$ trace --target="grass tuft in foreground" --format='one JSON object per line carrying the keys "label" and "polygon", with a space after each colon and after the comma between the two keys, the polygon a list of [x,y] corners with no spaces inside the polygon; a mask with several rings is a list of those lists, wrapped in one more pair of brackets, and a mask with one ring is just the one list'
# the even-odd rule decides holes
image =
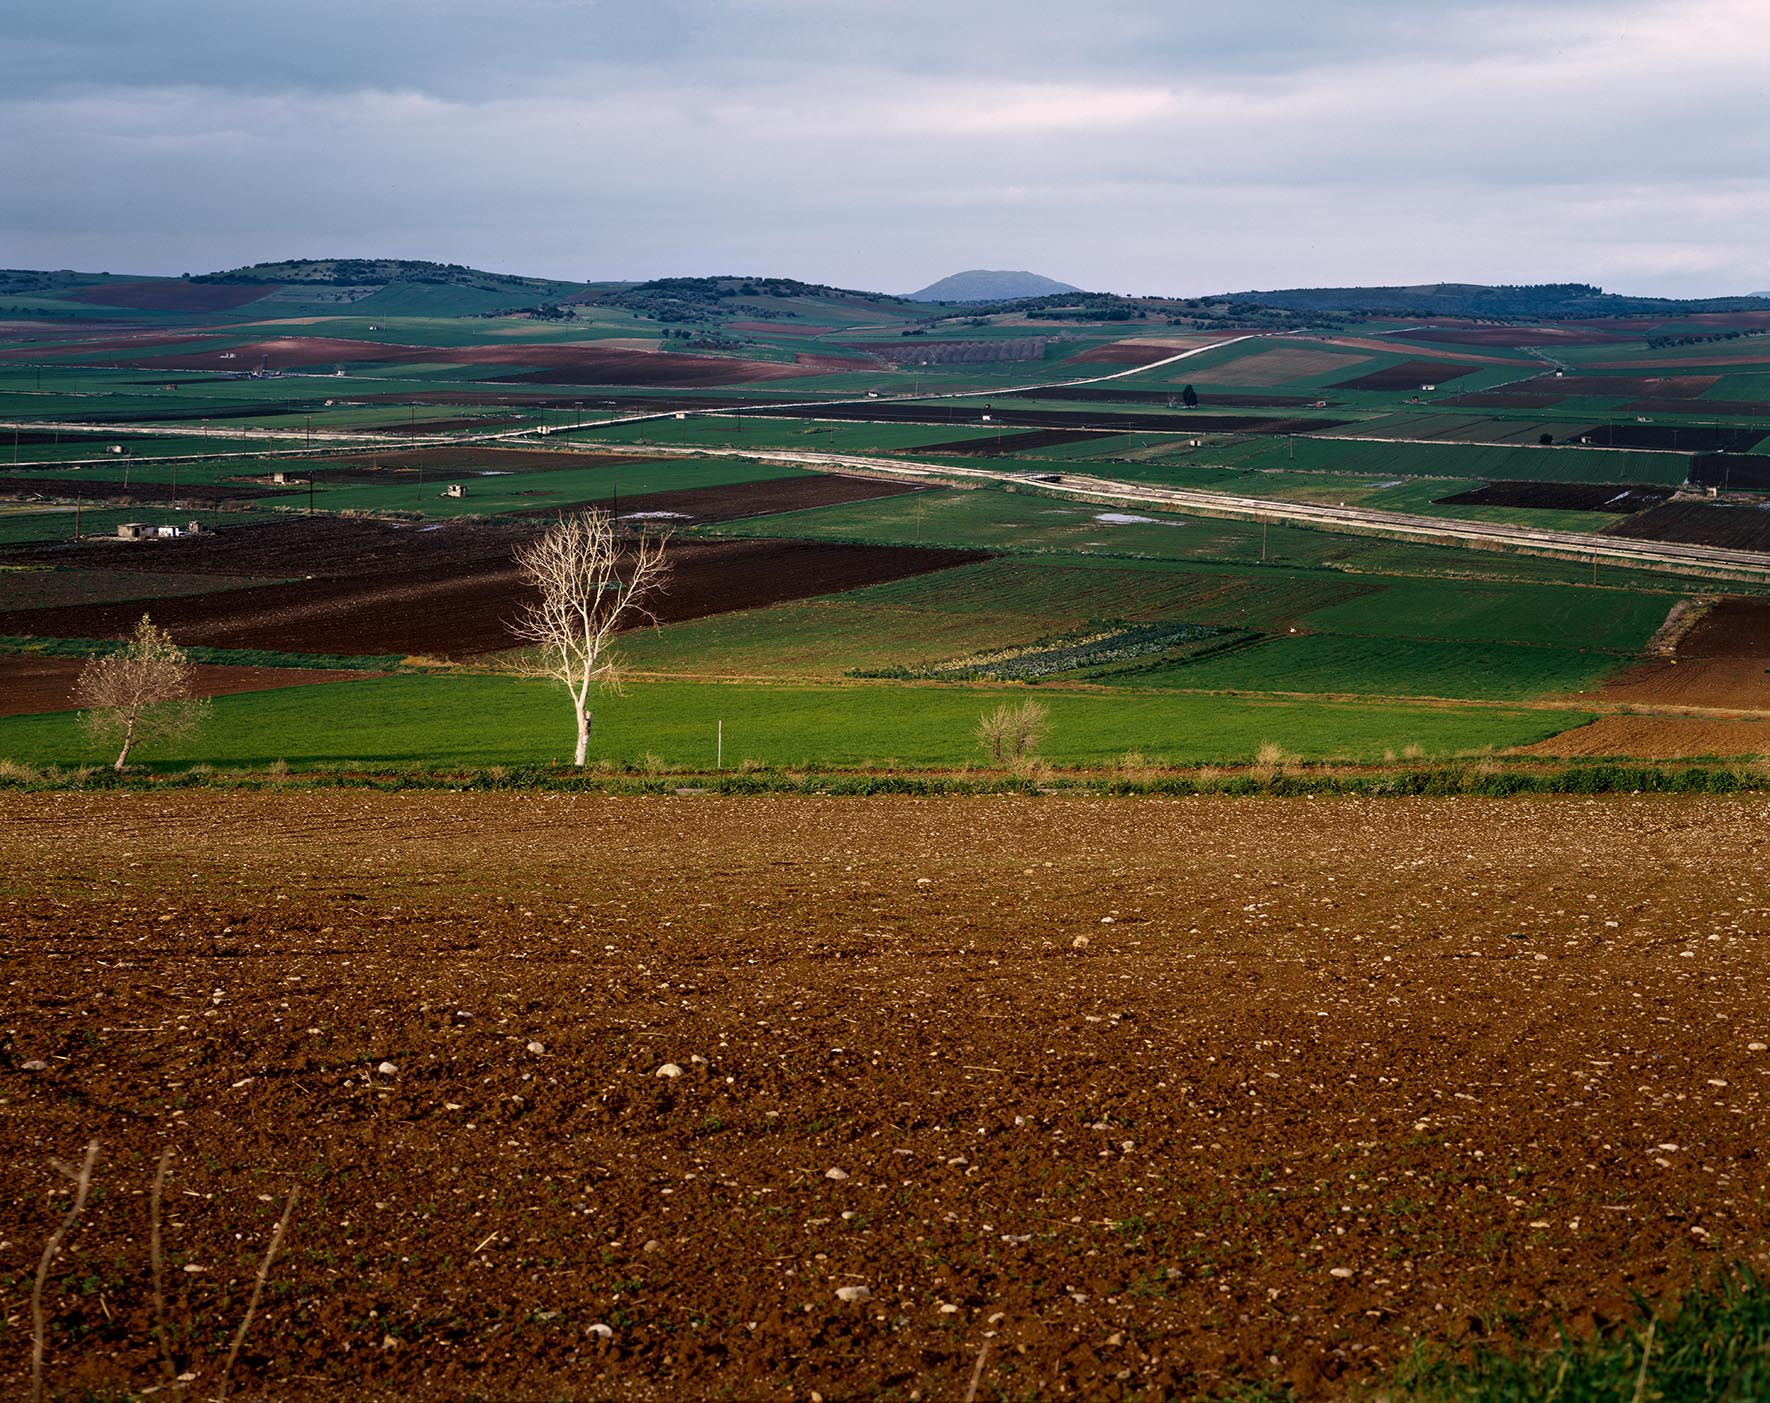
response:
{"label": "grass tuft in foreground", "polygon": [[1635,1322],[1589,1340],[1564,1339],[1557,1349],[1512,1355],[1489,1349],[1461,1359],[1427,1348],[1402,1370],[1389,1397],[1433,1403],[1510,1403],[1552,1399],[1559,1403],[1628,1403],[1632,1400],[1660,1400],[1664,1403],[1735,1403],[1770,1398],[1770,1293],[1749,1269],[1741,1268],[1724,1276],[1715,1289],[1692,1291],[1671,1314],[1660,1316],[1644,1309]]}

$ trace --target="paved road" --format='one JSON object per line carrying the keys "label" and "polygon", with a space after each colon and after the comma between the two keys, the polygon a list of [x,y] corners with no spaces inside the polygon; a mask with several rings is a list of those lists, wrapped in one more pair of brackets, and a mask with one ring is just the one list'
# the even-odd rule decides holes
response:
{"label": "paved road", "polygon": [[1770,582],[1770,554],[1689,544],[1652,541],[1484,522],[1457,520],[1362,508],[1289,501],[1132,483],[1078,474],[1036,474],[855,455],[794,450],[700,448],[687,451],[699,456],[735,456],[781,462],[816,470],[858,471],[871,475],[964,485],[1009,484],[1046,494],[1090,502],[1236,519],[1316,526],[1329,530],[1444,543],[1497,545],[1530,553],[1638,567],[1667,567],[1710,571],[1731,578]]}
{"label": "paved road", "polygon": [[[1057,481],[1041,480],[1042,475],[854,455],[797,450],[685,448],[678,451],[697,456],[731,456],[782,462],[817,470],[843,470],[932,482],[1013,484],[1087,501],[1228,518],[1320,526],[1325,529],[1458,544],[1491,544],[1532,553],[1632,566],[1698,569],[1738,579],[1770,581],[1770,554],[1696,545],[1646,541],[1562,531],[1164,487],[1065,473]],[[1252,338],[1250,334],[1224,338],[1151,362],[1095,376],[988,389],[791,402],[771,401],[707,409],[658,411],[612,417],[579,426],[533,427],[446,438],[445,444],[496,443],[659,420],[739,413],[750,407],[825,409],[836,405],[939,400],[1089,386],[1138,375]],[[324,452],[335,452],[342,443],[357,447],[439,447],[437,436],[316,432],[314,438],[328,440]],[[166,427],[60,424],[64,428],[117,434],[165,434]],[[287,437],[287,431],[209,428],[210,437],[242,440]],[[53,427],[23,422],[0,424],[0,429]],[[286,448],[278,456],[300,456]]]}

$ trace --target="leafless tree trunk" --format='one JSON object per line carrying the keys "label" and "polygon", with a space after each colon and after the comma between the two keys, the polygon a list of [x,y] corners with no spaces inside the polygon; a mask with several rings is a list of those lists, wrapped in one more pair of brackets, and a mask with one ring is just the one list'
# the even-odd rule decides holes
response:
{"label": "leafless tree trunk", "polygon": [[195,669],[184,652],[145,613],[126,646],[117,652],[89,660],[76,683],[74,698],[85,714],[82,721],[94,737],[121,745],[113,768],[122,771],[134,746],[151,739],[174,738],[191,733],[206,715],[207,703],[195,697]]}
{"label": "leafless tree trunk", "polygon": [[598,689],[619,690],[619,659],[611,645],[614,634],[639,622],[657,623],[649,602],[666,587],[669,568],[664,555],[667,537],[643,533],[624,552],[609,513],[594,510],[563,518],[514,552],[523,579],[539,590],[540,600],[527,604],[511,629],[532,646],[535,672],[562,682],[571,696],[576,724],[575,765],[585,766],[593,716],[590,699]]}

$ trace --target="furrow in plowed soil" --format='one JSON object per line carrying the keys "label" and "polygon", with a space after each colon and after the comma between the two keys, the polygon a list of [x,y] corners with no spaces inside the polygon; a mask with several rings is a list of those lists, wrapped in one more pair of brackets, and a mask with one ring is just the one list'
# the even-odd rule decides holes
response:
{"label": "furrow in plowed soil", "polygon": [[18,1348],[0,1354],[6,1388],[22,1394],[29,1287],[46,1238],[70,1200],[55,1168],[99,1140],[98,1188],[49,1276],[47,1375],[54,1389],[109,1395],[158,1381],[148,1250],[149,1191],[162,1147],[174,1151],[164,1224],[174,1362],[212,1390],[271,1227],[292,1185],[302,1197],[233,1382],[241,1396],[452,1398],[960,1397],[986,1344],[979,1397],[1166,1397],[1257,1381],[1328,1396],[1389,1366],[1420,1338],[1473,1341],[1513,1320],[1537,1338],[1625,1315],[1635,1293],[1659,1302],[1725,1260],[1764,1261],[1770,971],[1763,799],[1452,800],[657,799],[443,793],[0,795],[0,952],[7,999],[0,1050],[0,1305]]}

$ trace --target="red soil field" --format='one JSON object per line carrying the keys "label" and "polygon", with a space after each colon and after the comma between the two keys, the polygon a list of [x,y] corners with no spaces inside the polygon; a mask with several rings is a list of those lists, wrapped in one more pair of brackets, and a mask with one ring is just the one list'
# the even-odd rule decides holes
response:
{"label": "red soil field", "polygon": [[1042,361],[1051,337],[1021,337],[963,341],[951,340],[929,341],[917,339],[844,343],[851,349],[864,352],[880,361],[888,361],[902,366],[922,363],[943,365]]}
{"label": "red soil field", "polygon": [[1758,719],[1718,719],[1658,716],[1609,715],[1523,749],[1519,752],[1550,757],[1623,757],[1635,759],[1683,759],[1701,757],[1759,757],[1770,753],[1770,721]]}
{"label": "red soil field", "polygon": [[220,350],[142,358],[127,363],[146,369],[191,368],[207,370],[230,364],[244,370],[258,368],[261,363],[274,370],[297,369],[341,363],[417,362],[528,368],[527,372],[500,377],[513,383],[709,385],[789,378],[809,373],[806,368],[780,363],[707,356],[601,348],[593,344],[566,343],[432,347],[289,335],[233,346],[233,361],[222,362]]}
{"label": "red soil field", "polygon": [[260,300],[276,290],[275,286],[263,284],[214,284],[169,279],[165,280],[100,285],[67,294],[70,300],[144,310],[207,312],[232,309]]}
{"label": "red soil field", "polygon": [[[1770,657],[1686,657],[1681,652],[1677,659],[1656,659],[1638,664],[1611,678],[1593,694],[1601,701],[1659,707],[1684,707],[1737,712],[1770,712]],[[1642,755],[1651,752],[1633,751],[1628,753]]]}
{"label": "red soil field", "polygon": [[[1676,643],[1674,658],[1654,658],[1629,669],[1606,682],[1594,695],[1606,702],[1753,711],[1770,714],[1770,600],[1728,596],[1703,613]],[[1737,753],[1730,750],[1717,752],[1693,730],[1688,735],[1673,728],[1665,731],[1665,744],[1696,745],[1700,750],[1679,749],[1669,753]],[[1628,732],[1634,745],[1645,745],[1648,727]],[[1621,720],[1650,718],[1617,718],[1617,725],[1592,735],[1622,735]],[[1618,752],[1646,756],[1660,752],[1637,749]],[[1596,744],[1596,739],[1586,738],[1581,743]]]}
{"label": "red soil field", "polygon": [[544,369],[499,377],[508,384],[712,386],[792,378],[817,372],[812,368],[776,362],[731,359],[685,354],[667,354],[631,351],[604,351],[548,361]]}
{"label": "red soil field", "polygon": [[1476,346],[1507,347],[1528,347],[1614,344],[1638,338],[1583,326],[1546,326],[1471,325],[1467,326],[1436,326],[1423,330],[1409,330],[1405,333],[1407,342],[1421,341]]}
{"label": "red soil field", "polygon": [[865,371],[879,368],[879,362],[873,358],[808,352],[800,352],[795,355],[795,364],[808,371],[824,372]]}
{"label": "red soil field", "polygon": [[[75,709],[72,691],[84,666],[84,660],[0,654],[0,716],[6,716]],[[382,675],[359,671],[207,665],[194,668],[194,695],[209,697],[295,686],[360,679]]]}
{"label": "red soil field", "polygon": [[1202,342],[1195,340],[1168,343],[1134,342],[1118,342],[1090,348],[1067,358],[1066,364],[1144,365],[1165,359]]}
{"label": "red soil field", "polygon": [[1451,361],[1411,360],[1334,383],[1333,388],[1344,390],[1395,391],[1418,388],[1425,384],[1440,384],[1470,373],[1480,367]]}
{"label": "red soil field", "polygon": [[1378,337],[1326,335],[1315,339],[1325,344],[1384,354],[1418,353],[1422,357],[1447,360],[1454,362],[1517,367],[1521,370],[1530,369],[1532,364],[1513,359],[1478,355],[1456,350],[1436,352],[1428,346]]}
{"label": "red soil field", "polygon": [[1770,327],[1770,312],[1732,312],[1679,314],[1671,316],[1650,316],[1626,318],[1586,319],[1568,324],[1601,330],[1612,329],[1631,334],[1630,339],[1663,332],[1677,335],[1679,328],[1694,325],[1707,331],[1748,330]]}
{"label": "red soil field", "polygon": [[133,352],[207,340],[204,336],[147,332],[120,335],[101,334],[82,339],[77,328],[59,327],[55,345],[50,347],[41,342],[21,347],[0,350],[0,360],[15,359],[44,359],[46,351],[70,355],[117,351]]}
{"label": "red soil field", "polygon": [[[163,1230],[174,1363],[212,1397],[266,1241],[292,1187],[301,1194],[232,1382],[240,1398],[963,1399],[1107,1399],[1221,1397],[1236,1387],[1340,1397],[1428,1342],[1545,1341],[1626,1317],[1637,1294],[1658,1309],[1724,1261],[1762,1262],[1770,964],[1763,960],[1762,799],[698,799],[350,792],[236,793],[0,794],[0,974],[7,988],[0,1311],[23,1322],[41,1249],[69,1201],[55,1167],[99,1141],[94,1195],[48,1275],[46,1381],[61,1395],[127,1395],[159,1379],[148,1243],[154,1165],[171,1150]],[[0,1354],[4,1391],[24,1397],[28,1349]]]}
{"label": "red soil field", "polygon": [[[146,607],[179,644],[351,655],[467,656],[514,646],[507,625],[526,596],[510,555],[514,545],[537,529],[532,523],[448,523],[416,528],[382,522],[319,518],[233,528],[200,537],[160,543],[163,568],[182,572],[308,576],[286,583],[151,601],[0,611],[0,635],[105,638],[126,636]],[[669,592],[656,610],[660,622],[673,622],[855,588],[987,558],[980,552],[759,540],[755,541],[678,541],[670,548],[674,571]],[[86,561],[72,545],[15,550],[13,557],[40,563]]]}
{"label": "red soil field", "polygon": [[1680,353],[1608,362],[1609,367],[1619,369],[1654,369],[1675,370],[1697,364],[1705,367],[1770,364],[1770,337],[1755,344],[1716,343],[1712,346],[1684,350]]}
{"label": "red soil field", "polygon": [[728,323],[730,330],[752,335],[781,336],[799,338],[814,338],[839,329],[833,326],[808,324],[794,321],[749,321]]}
{"label": "red soil field", "polygon": [[1763,658],[1770,662],[1770,600],[1746,597],[1730,597],[1719,601],[1698,620],[1680,641],[1677,650],[1679,657],[1736,658]]}

